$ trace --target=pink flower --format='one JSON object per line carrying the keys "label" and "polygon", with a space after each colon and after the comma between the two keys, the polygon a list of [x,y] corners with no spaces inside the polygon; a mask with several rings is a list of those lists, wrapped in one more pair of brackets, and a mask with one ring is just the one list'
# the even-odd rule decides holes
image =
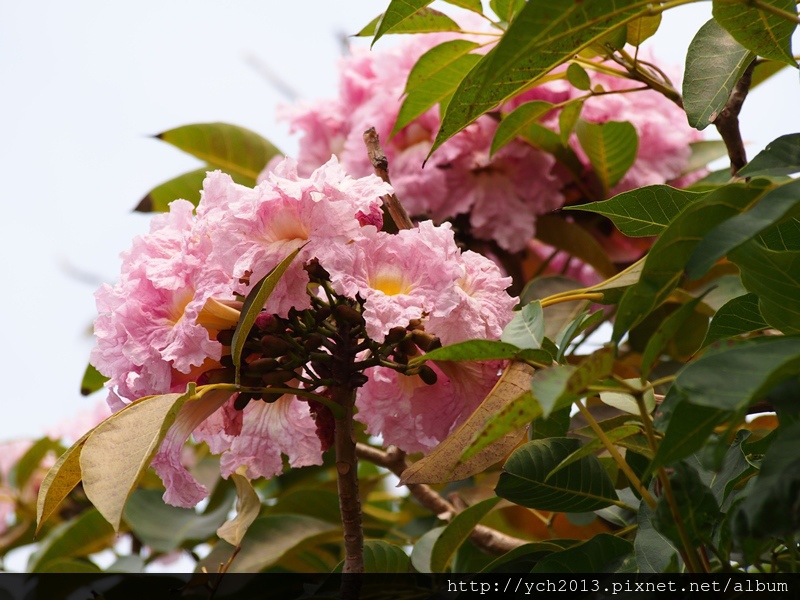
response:
{"label": "pink flower", "polygon": [[[390,176],[398,197],[412,216],[433,218],[437,223],[464,214],[470,214],[471,234],[479,239],[496,241],[502,248],[515,252],[523,249],[535,231],[535,216],[562,206],[561,183],[552,172],[555,161],[550,155],[522,143],[514,143],[490,159],[489,148],[497,124],[491,118],[484,117],[448,142],[422,167],[440,124],[437,107],[430,109],[390,138],[400,109],[407,78],[419,57],[438,44],[455,38],[451,33],[412,37],[408,42],[386,50],[368,52],[354,47],[351,55],[340,63],[341,76],[339,97],[335,100],[303,105],[294,109],[284,109],[282,116],[290,120],[293,132],[301,132],[300,171],[306,172],[315,167],[326,152],[336,154],[349,172],[360,175],[373,172],[361,136],[368,127],[376,127],[389,163]],[[478,36],[481,43],[492,39]]]}
{"label": "pink flower", "polygon": [[177,201],[170,204],[170,212],[154,217],[149,234],[135,239],[132,248],[123,254],[122,274],[116,286],[103,285],[96,294],[99,316],[95,322],[96,348],[92,351],[91,362],[102,373],[111,379],[106,385],[123,398],[130,400],[150,394],[169,392],[173,384],[173,370],[184,374],[201,365],[208,359],[219,359],[221,350],[220,343],[210,339],[208,331],[196,320],[209,297],[231,297],[230,275],[209,263],[210,240],[196,231],[190,202]]}
{"label": "pink flower", "polygon": [[397,235],[375,232],[350,244],[323,248],[318,255],[320,262],[331,275],[331,281],[337,293],[353,298],[358,295],[365,299],[364,312],[368,333],[373,339],[381,340],[390,329],[397,326],[406,327],[411,320],[429,316],[446,317],[457,305],[459,300],[455,284],[460,274],[458,267],[448,256],[457,249],[449,226],[436,227],[427,220],[416,229],[400,231]]}
{"label": "pink flower", "polygon": [[358,391],[357,404],[359,411],[355,418],[366,424],[368,433],[382,436],[385,445],[395,445],[407,452],[428,451],[442,441],[470,415],[490,391],[497,381],[501,363],[495,361],[483,363],[443,363],[431,365],[437,375],[437,383],[428,386],[417,376],[405,376],[385,367],[376,367],[368,371],[369,381]]}
{"label": "pink flower", "polygon": [[[269,312],[285,316],[290,308],[305,309],[310,305],[306,290],[308,279],[302,267],[320,248],[349,242],[375,230],[374,226],[363,226],[359,218],[380,212],[380,197],[391,192],[391,188],[373,174],[357,180],[348,176],[335,157],[305,178],[299,177],[296,163],[290,159],[284,160],[267,173],[255,189],[237,185],[228,176],[221,173],[210,173],[205,185],[203,202],[198,209],[214,248],[211,259],[244,283],[235,285],[236,291],[243,294],[295,250],[302,248],[266,304]],[[370,222],[380,222],[373,216]]]}

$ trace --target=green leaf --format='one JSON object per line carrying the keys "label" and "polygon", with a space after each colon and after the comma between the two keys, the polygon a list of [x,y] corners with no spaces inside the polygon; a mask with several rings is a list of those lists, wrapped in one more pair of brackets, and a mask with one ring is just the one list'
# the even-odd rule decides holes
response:
{"label": "green leaf", "polygon": [[406,96],[400,108],[391,136],[393,136],[403,128],[432,107],[450,97],[466,74],[482,57],[469,53],[480,45],[466,40],[452,40],[436,46],[422,55],[410,72],[405,91]]}
{"label": "green leaf", "polygon": [[9,485],[17,490],[21,490],[25,487],[34,471],[41,467],[42,461],[49,452],[60,454],[63,448],[59,442],[53,440],[48,437],[44,437],[36,441],[13,466],[9,474],[8,481]]}
{"label": "green leaf", "polygon": [[614,362],[614,350],[608,346],[596,351],[585,359],[577,366],[565,365],[542,370],[535,374],[531,383],[532,394],[541,406],[545,419],[554,410],[567,400],[576,399],[593,383],[608,376],[611,372]]}
{"label": "green leaf", "polygon": [[[200,200],[204,181],[208,172],[218,168],[209,164],[202,168],[185,173],[159,185],[153,189],[141,200],[134,210],[138,212],[169,212],[169,203],[180,198],[186,200],[197,206]],[[254,183],[252,179],[237,173],[229,173],[236,183],[252,187]]]}
{"label": "green leaf", "polygon": [[[684,463],[678,463],[669,477],[676,509],[681,518],[684,529],[694,547],[710,542],[714,525],[720,520],[720,511],[714,496],[710,489],[704,484],[696,470]],[[684,547],[676,523],[666,495],[662,495],[658,500],[652,523],[656,530],[677,546]]]}
{"label": "green leaf", "polygon": [[720,340],[768,328],[758,308],[758,295],[750,293],[732,299],[720,308],[711,320],[707,334],[702,346],[706,346]]}
{"label": "green leaf", "polygon": [[506,463],[496,488],[497,495],[520,505],[539,510],[550,510],[560,512],[586,512],[600,509],[619,502],[612,482],[596,456],[587,456],[555,474],[551,479],[547,480],[547,474],[579,447],[579,441],[571,438],[551,438],[544,440],[534,440],[516,449]]}
{"label": "green leaf", "polygon": [[231,353],[233,362],[235,366],[235,380],[238,385],[240,378],[240,367],[242,352],[247,338],[258,316],[283,274],[300,251],[301,247],[293,251],[264,277],[256,283],[248,294],[243,305],[240,318],[235,329],[231,344]]}
{"label": "green leaf", "polygon": [[483,573],[528,572],[543,557],[554,552],[560,551],[573,545],[573,540],[548,540],[548,541],[528,543],[513,549],[494,560],[479,572]]}
{"label": "green leaf", "polygon": [[110,379],[102,375],[92,364],[87,364],[81,383],[80,391],[82,396],[87,396],[103,388],[104,384]]}
{"label": "green leaf", "polygon": [[572,62],[568,67],[566,73],[567,78],[570,84],[578,90],[587,91],[591,89],[591,81],[589,76],[585,69],[580,64]]}
{"label": "green leaf", "polygon": [[217,529],[225,520],[232,506],[234,496],[232,488],[223,502],[212,511],[206,514],[199,514],[193,509],[176,507],[165,504],[162,498],[163,490],[151,489],[136,489],[129,498],[124,511],[124,519],[138,539],[154,550],[160,552],[171,552],[179,548],[187,541],[202,542],[214,536]]}
{"label": "green leaf", "polygon": [[74,559],[58,558],[47,563],[37,568],[37,573],[104,573],[100,568],[89,560],[81,559]]}
{"label": "green leaf", "polygon": [[713,18],[702,26],[688,47],[683,84],[683,102],[690,126],[700,130],[704,129],[715,120],[725,106],[735,85],[739,80],[747,67],[756,56],[741,45]]}
{"label": "green leaf", "polygon": [[622,193],[608,200],[575,206],[564,207],[564,210],[580,210],[601,214],[609,218],[621,232],[630,237],[642,237],[659,235],[684,208],[704,197],[708,192],[693,192],[676,189],[666,185],[652,185]]}
{"label": "green leaf", "polygon": [[701,458],[696,454],[688,458],[686,462],[697,470],[703,483],[710,488],[719,506],[724,510],[727,501],[732,498],[731,494],[735,487],[745,476],[752,474],[755,470],[746,459],[743,445],[752,432],[745,430],[740,430],[732,443],[723,445],[725,452],[719,465],[706,466]]}
{"label": "green leaf", "polygon": [[600,310],[588,315],[588,308],[572,321],[564,325],[556,336],[555,342],[558,348],[558,352],[555,358],[557,362],[562,362],[566,351],[573,340],[587,329],[603,321],[606,317],[604,310]]}
{"label": "green leaf", "polygon": [[483,9],[482,5],[481,0],[443,0],[448,3],[456,6],[469,10],[478,14],[483,14]]}
{"label": "green leaf", "polygon": [[[715,427],[727,417],[730,413],[724,410],[689,403],[684,395],[673,386],[661,406],[656,413],[655,425],[664,432],[664,437],[650,466],[650,473],[659,466],[668,465],[686,457],[697,451],[703,446]],[[669,403],[675,404],[670,408]]]}
{"label": "green leaf", "polygon": [[[720,158],[727,156],[727,150],[723,141],[719,140],[703,140],[689,143],[692,152],[688,162],[681,173],[683,175],[691,173],[705,167],[711,162]],[[728,175],[730,170],[727,170]]]}
{"label": "green leaf", "polygon": [[752,72],[750,90],[752,90],[766,81],[783,69],[787,67],[787,63],[764,59],[758,61]]}
{"label": "green leaf", "polygon": [[526,0],[490,0],[490,6],[492,10],[498,17],[502,21],[506,23],[510,23],[525,5]]}
{"label": "green leaf", "polygon": [[734,534],[737,539],[792,535],[800,528],[800,508],[797,501],[800,484],[800,454],[796,451],[800,443],[800,422],[796,422],[779,431],[778,437],[773,441],[762,462],[760,471],[748,495],[738,507],[734,515],[733,526]]}
{"label": "green leaf", "polygon": [[434,544],[446,527],[442,526],[431,529],[421,536],[414,545],[410,558],[413,566],[416,571],[422,573],[432,573],[431,561]]}
{"label": "green leaf", "polygon": [[106,549],[114,537],[113,529],[100,513],[94,509],[89,509],[70,521],[66,521],[53,528],[46,537],[41,540],[39,548],[31,555],[28,565],[28,572],[38,572],[50,562],[55,560],[85,556]]}
{"label": "green leaf", "polygon": [[[604,448],[604,444],[600,439],[596,438],[584,444],[561,462],[547,475],[547,481],[561,470],[578,461],[587,456],[591,455]],[[639,425],[624,425],[605,432],[609,440],[615,443],[623,439],[639,433],[643,430]]]}
{"label": "green leaf", "polygon": [[364,564],[366,573],[409,573],[411,566],[410,558],[401,547],[381,540],[365,540],[364,547]]}
{"label": "green leaf", "polygon": [[742,283],[748,291],[756,293],[759,298],[759,310],[765,321],[771,326],[787,334],[800,333],[800,296],[797,292],[800,287],[800,251],[773,251],[765,248],[755,240],[742,246],[729,256],[730,260],[739,267]]}
{"label": "green leaf", "polygon": [[256,133],[238,126],[224,123],[206,123],[182,126],[154,136],[206,162],[214,168],[218,168],[232,175],[238,175],[248,186],[254,186],[258,176],[272,158],[282,154],[273,144]]}
{"label": "green leaf", "polygon": [[[583,101],[569,102],[561,111],[558,118],[559,126],[559,134],[561,142],[565,147],[569,144],[570,138],[579,120],[583,105]],[[574,63],[572,66],[576,66]]]}
{"label": "green leaf", "polygon": [[770,185],[762,180],[756,180],[745,186],[731,184],[719,189],[693,203],[678,214],[654,244],[648,254],[638,282],[625,291],[620,302],[612,338],[618,343],[624,333],[640,322],[666,298],[679,283],[685,265],[703,235],[725,220],[745,210],[759,199]]}
{"label": "green leaf", "polygon": [[749,210],[723,222],[704,236],[695,249],[686,266],[687,275],[692,279],[697,279],[705,275],[716,262],[743,244],[771,227],[797,214],[800,203],[800,180],[794,180],[773,189],[764,195],[758,203]]}
{"label": "green leaf", "polygon": [[374,32],[375,34],[371,46],[375,44],[379,38],[388,33],[421,33],[439,31],[461,31],[457,23],[442,13],[432,9],[426,8],[433,0],[392,0],[381,17]]}
{"label": "green leaf", "polygon": [[783,135],[769,143],[763,151],[758,154],[743,168],[737,174],[743,177],[789,175],[800,172],[800,133]]}
{"label": "green leaf", "polygon": [[481,59],[460,84],[449,104],[431,151],[435,151],[442,143],[466,127],[480,116],[527,88],[554,68],[572,58],[578,51],[604,36],[609,30],[645,12],[647,8],[632,0],[586,0],[580,3],[531,0],[524,5],[495,47]]}
{"label": "green leaf", "polygon": [[800,370],[800,336],[770,336],[741,341],[706,353],[684,367],[678,374],[672,386],[681,389],[691,404],[736,412],[744,409],[758,400],[777,384]]}
{"label": "green leaf", "polygon": [[75,487],[81,479],[80,457],[84,444],[94,430],[92,429],[75,442],[56,462],[46,475],[40,487],[37,502],[37,526],[35,534],[37,536],[43,524],[56,510],[60,504]]}
{"label": "green leaf", "polygon": [[[254,573],[259,572],[274,564],[296,547],[305,541],[319,535],[339,532],[340,528],[330,523],[304,515],[283,514],[260,517],[251,525],[242,541],[241,549],[231,563],[228,573]],[[210,571],[216,572],[219,564],[225,564],[234,552],[234,547],[224,541],[220,541],[215,546],[211,553],[199,563],[198,569],[204,567]]]}
{"label": "green leaf", "polygon": [[185,394],[168,394],[143,398],[128,405],[104,421],[91,432],[80,454],[80,468],[85,493],[88,498],[113,527],[118,530],[125,503],[153,458],[184,403],[194,395],[194,384],[190,384],[189,388]]}
{"label": "green leaf", "polygon": [[474,528],[500,501],[500,497],[494,497],[479,502],[455,515],[436,540],[433,545],[430,562],[431,571],[435,573],[445,572],[459,547],[468,539]]}
{"label": "green leaf", "polygon": [[762,246],[769,250],[776,251],[800,251],[800,219],[792,218],[764,232],[758,236],[758,240]]}
{"label": "green leaf", "polygon": [[435,349],[423,355],[418,356],[409,361],[409,365],[416,365],[430,360],[439,361],[479,361],[517,359],[524,359],[550,363],[549,354],[542,350],[521,350],[514,345],[499,341],[487,340],[471,340]]}
{"label": "green leaf", "polygon": [[567,251],[571,255],[590,265],[603,277],[611,277],[617,273],[617,269],[595,237],[584,228],[577,224],[555,215],[541,215],[537,220],[537,239],[555,248]]}
{"label": "green leaf", "polygon": [[638,529],[634,542],[634,547],[639,573],[664,573],[673,559],[679,555],[678,547],[662,534],[654,528],[653,523],[654,513],[645,501],[641,501],[637,516]]}
{"label": "green leaf", "polygon": [[642,355],[641,368],[641,376],[643,381],[647,380],[655,363],[658,359],[662,351],[668,343],[678,332],[695,311],[698,304],[703,300],[705,293],[684,304],[679,308],[668,316],[658,327],[650,338]]}
{"label": "green leaf", "polygon": [[505,328],[501,336],[501,341],[515,346],[522,349],[540,349],[544,336],[544,325],[542,308],[540,302],[536,301],[526,305],[519,311]]}
{"label": "green leaf", "polygon": [[634,46],[639,46],[643,42],[653,36],[657,31],[661,23],[662,17],[662,12],[657,14],[644,16],[627,23],[626,42]]}
{"label": "green leaf", "polygon": [[529,435],[530,440],[549,438],[552,437],[566,437],[570,427],[571,418],[570,413],[571,407],[566,407],[552,413],[546,418],[539,418],[534,420],[531,424]]}
{"label": "green leaf", "polygon": [[526,131],[533,125],[537,124],[540,118],[553,109],[553,104],[548,102],[536,100],[522,104],[511,112],[505,115],[499,124],[493,138],[490,151],[490,156],[492,156],[501,148]]}
{"label": "green leaf", "polygon": [[633,552],[633,545],[628,541],[610,534],[603,533],[595,536],[587,541],[567,549],[550,554],[544,558],[533,568],[532,573],[612,573],[617,572],[627,556]]}
{"label": "green leaf", "polygon": [[[791,38],[796,26],[796,22],[750,5],[746,1],[733,2],[729,0],[714,0],[712,11],[714,19],[731,34],[734,39],[756,55],[786,63],[792,66],[797,64],[792,55]],[[796,17],[797,13],[795,0],[762,0],[763,4],[785,12]]]}
{"label": "green leaf", "polygon": [[610,121],[600,124],[590,123],[579,119],[575,129],[576,135],[594,170],[606,191],[610,189],[619,182],[636,160],[638,145],[638,136],[634,127],[631,123]]}

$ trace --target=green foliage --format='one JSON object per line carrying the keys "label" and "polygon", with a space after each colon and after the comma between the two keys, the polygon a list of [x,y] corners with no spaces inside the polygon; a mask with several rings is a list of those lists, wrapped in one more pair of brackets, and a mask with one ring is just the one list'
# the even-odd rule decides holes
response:
{"label": "green foliage", "polygon": [[554,3],[541,0],[533,0],[525,4],[513,20],[498,44],[471,70],[460,84],[448,106],[431,152],[486,112],[515,95],[554,68],[570,59],[574,54],[602,37],[609,30],[640,14],[643,9],[635,2],[624,0],[589,0],[579,3]]}
{"label": "green foliage", "polygon": [[[792,66],[797,64],[792,55],[791,38],[797,24],[787,18],[757,6],[752,6],[745,2],[734,2],[723,0],[714,0],[712,13],[716,21],[729,32],[736,41],[756,55],[784,62]],[[763,0],[763,4],[796,17],[797,11],[794,0]]]}
{"label": "green foliage", "polygon": [[[583,288],[563,273],[551,276],[531,252],[498,255],[514,278],[521,305],[499,340],[473,340],[401,356],[415,370],[432,361],[458,385],[456,369],[469,370],[469,361],[506,361],[500,380],[470,416],[424,457],[385,451],[359,427],[354,433],[362,454],[358,468],[365,534],[364,562],[367,572],[627,572],[797,570],[800,415],[800,183],[786,177],[800,172],[800,133],[779,136],[731,179],[728,168],[711,174],[684,191],[665,185],[647,186],[604,199],[627,173],[639,152],[636,129],[628,122],[590,123],[580,119],[592,95],[617,91],[593,89],[587,70],[614,68],[619,76],[681,99],[656,73],[627,61],[624,42],[637,46],[657,31],[665,5],[627,0],[545,1],[489,0],[499,40],[485,55],[476,41],[454,37],[423,54],[409,76],[393,135],[438,104],[443,119],[431,152],[486,113],[498,122],[489,153],[493,155],[515,140],[551,153],[570,182],[566,211],[538,217],[536,240],[592,267],[605,281]],[[163,440],[191,423],[191,414],[212,413],[225,403],[236,383],[225,391],[196,389],[139,399],[82,436],[44,473],[61,444],[46,437],[30,445],[0,482],[14,503],[14,517],[0,539],[0,553],[29,543],[35,529],[38,546],[27,565],[31,572],[101,572],[93,553],[115,547],[115,532],[131,533],[148,551],[118,558],[107,572],[138,572],[164,552],[193,553],[208,542],[213,550],[196,567],[211,572],[337,572],[345,567],[336,466],[330,455],[322,465],[292,470],[269,481],[249,480],[238,472],[231,475],[238,491],[237,516],[228,521],[235,494],[202,444],[187,444],[187,465],[212,494],[203,511],[164,506],[162,486],[147,467]],[[744,72],[759,55],[754,85],[785,65],[795,66],[790,43],[797,8],[791,0],[713,1],[713,18],[700,29],[687,50],[682,100],[689,124],[701,130],[716,120]],[[279,151],[262,136],[232,125],[213,123],[179,127],[156,136],[206,163],[155,188],[138,205],[139,212],[165,211],[176,197],[197,203],[206,170],[221,169],[248,186]],[[455,21],[423,0],[394,0],[359,36],[461,30]],[[296,250],[255,286],[245,300],[230,348],[238,379],[246,338],[271,291],[297,254]],[[544,81],[557,79],[587,94],[562,103],[509,101]],[[724,142],[695,142],[683,174],[694,172],[726,152]],[[497,556],[484,556],[480,536],[493,530],[515,540],[512,548]],[[106,378],[89,365],[80,388],[85,395],[101,388]],[[584,336],[613,319],[612,344],[599,345]],[[643,259],[613,253],[620,240],[646,253]],[[384,484],[386,466],[409,488],[398,492]],[[450,4],[483,15],[478,0],[446,0]],[[586,169],[573,148],[576,138],[591,166]],[[320,398],[340,418],[341,406]]]}
{"label": "green foliage", "polygon": [[704,129],[716,119],[726,104],[735,85],[747,67],[756,56],[737,42],[716,20],[710,20],[699,30],[688,49],[683,87],[684,105],[690,125],[700,130]]}
{"label": "green foliage", "polygon": [[550,438],[541,440],[534,440],[517,449],[506,462],[496,488],[497,495],[520,505],[540,510],[550,510],[568,512],[583,512],[597,510],[619,502],[612,481],[595,455],[588,455],[547,477],[561,462],[569,457],[579,446],[578,440],[567,438]]}

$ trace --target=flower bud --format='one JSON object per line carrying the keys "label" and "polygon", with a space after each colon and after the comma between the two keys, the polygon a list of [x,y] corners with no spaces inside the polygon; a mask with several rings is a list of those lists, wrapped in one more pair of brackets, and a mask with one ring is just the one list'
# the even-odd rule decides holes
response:
{"label": "flower bud", "polygon": [[407,333],[406,329],[400,326],[391,328],[385,337],[384,343],[392,345],[399,343],[405,337]]}
{"label": "flower bud", "polygon": [[361,326],[365,325],[365,320],[361,313],[352,307],[341,303],[334,308],[334,315],[337,321],[352,325]]}
{"label": "flower bud", "polygon": [[423,382],[428,385],[434,385],[437,381],[438,377],[436,373],[430,366],[426,365],[422,365],[419,369],[418,375]]}
{"label": "flower bud", "polygon": [[216,338],[223,346],[232,346],[232,340],[234,333],[234,329],[225,329],[227,330],[222,330],[217,333]]}
{"label": "flower bud", "polygon": [[266,373],[262,375],[261,379],[264,384],[268,386],[275,385],[280,385],[292,380],[297,376],[293,371],[271,371],[273,372]]}
{"label": "flower bud", "polygon": [[256,397],[254,393],[240,392],[234,401],[233,405],[234,409],[240,411],[244,409],[250,401]]}
{"label": "flower bud", "polygon": [[284,355],[293,347],[290,343],[283,339],[274,335],[265,335],[260,340],[263,356],[271,358],[276,358]]}
{"label": "flower bud", "polygon": [[442,346],[441,342],[438,337],[435,336],[420,330],[415,330],[411,332],[411,338],[418,347],[424,351],[427,352]]}

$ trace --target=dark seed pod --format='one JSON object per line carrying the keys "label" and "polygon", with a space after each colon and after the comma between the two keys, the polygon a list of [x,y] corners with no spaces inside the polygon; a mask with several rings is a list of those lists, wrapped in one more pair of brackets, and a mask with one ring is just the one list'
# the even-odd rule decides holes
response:
{"label": "dark seed pod", "polygon": [[235,400],[233,405],[235,410],[241,411],[246,407],[248,403],[256,397],[256,394],[243,392],[240,392]]}
{"label": "dark seed pod", "polygon": [[318,360],[312,360],[310,364],[315,373],[322,378],[332,378],[332,372],[329,366],[325,362]]}
{"label": "dark seed pod", "polygon": [[407,332],[406,328],[400,327],[391,328],[385,337],[384,343],[393,345],[399,343],[406,336]]}
{"label": "dark seed pod", "polygon": [[220,363],[223,367],[232,368],[234,367],[232,356],[229,354],[225,355],[223,355],[220,359]]}
{"label": "dark seed pod", "polygon": [[292,380],[297,376],[293,371],[271,371],[273,372],[266,373],[262,375],[261,379],[264,384],[268,386],[273,385],[280,385]]}
{"label": "dark seed pod", "polygon": [[324,338],[321,334],[316,333],[311,335],[310,335],[303,345],[305,351],[310,352],[317,349],[323,344]]}
{"label": "dark seed pod", "polygon": [[436,383],[438,378],[436,373],[430,366],[426,365],[422,365],[419,369],[418,375],[423,382],[428,385],[432,385]]}
{"label": "dark seed pod", "polygon": [[367,383],[368,377],[362,373],[358,372],[351,375],[348,382],[352,388],[357,388],[362,386]]}
{"label": "dark seed pod", "polygon": [[411,331],[411,338],[419,348],[426,352],[433,350],[442,346],[441,342],[438,337],[432,335],[423,331],[417,330]]}
{"label": "dark seed pod", "polygon": [[398,345],[397,349],[405,355],[408,356],[414,356],[419,353],[415,343],[410,339],[405,339]]}
{"label": "dark seed pod", "polygon": [[334,309],[334,315],[337,321],[352,325],[361,326],[365,325],[364,317],[356,309],[344,304],[339,304]]}
{"label": "dark seed pod", "polygon": [[265,393],[261,395],[260,399],[266,403],[273,403],[279,399],[283,394],[279,393]]}
{"label": "dark seed pod", "polygon": [[331,310],[329,306],[323,305],[318,308],[314,313],[314,316],[317,323],[321,322],[328,318],[331,314]]}
{"label": "dark seed pod", "polygon": [[247,366],[247,370],[250,372],[259,373],[259,374],[271,371],[278,367],[278,362],[273,358],[261,358],[250,362]]}
{"label": "dark seed pod", "polygon": [[269,358],[276,358],[285,355],[292,347],[290,343],[283,339],[274,335],[266,335],[261,338],[260,343],[263,355]]}
{"label": "dark seed pod", "polygon": [[316,258],[305,264],[303,268],[308,273],[310,281],[329,281],[330,276],[326,269],[321,266]]}
{"label": "dark seed pod", "polygon": [[234,333],[234,329],[225,329],[227,330],[222,330],[217,333],[216,338],[223,346],[231,346]]}

